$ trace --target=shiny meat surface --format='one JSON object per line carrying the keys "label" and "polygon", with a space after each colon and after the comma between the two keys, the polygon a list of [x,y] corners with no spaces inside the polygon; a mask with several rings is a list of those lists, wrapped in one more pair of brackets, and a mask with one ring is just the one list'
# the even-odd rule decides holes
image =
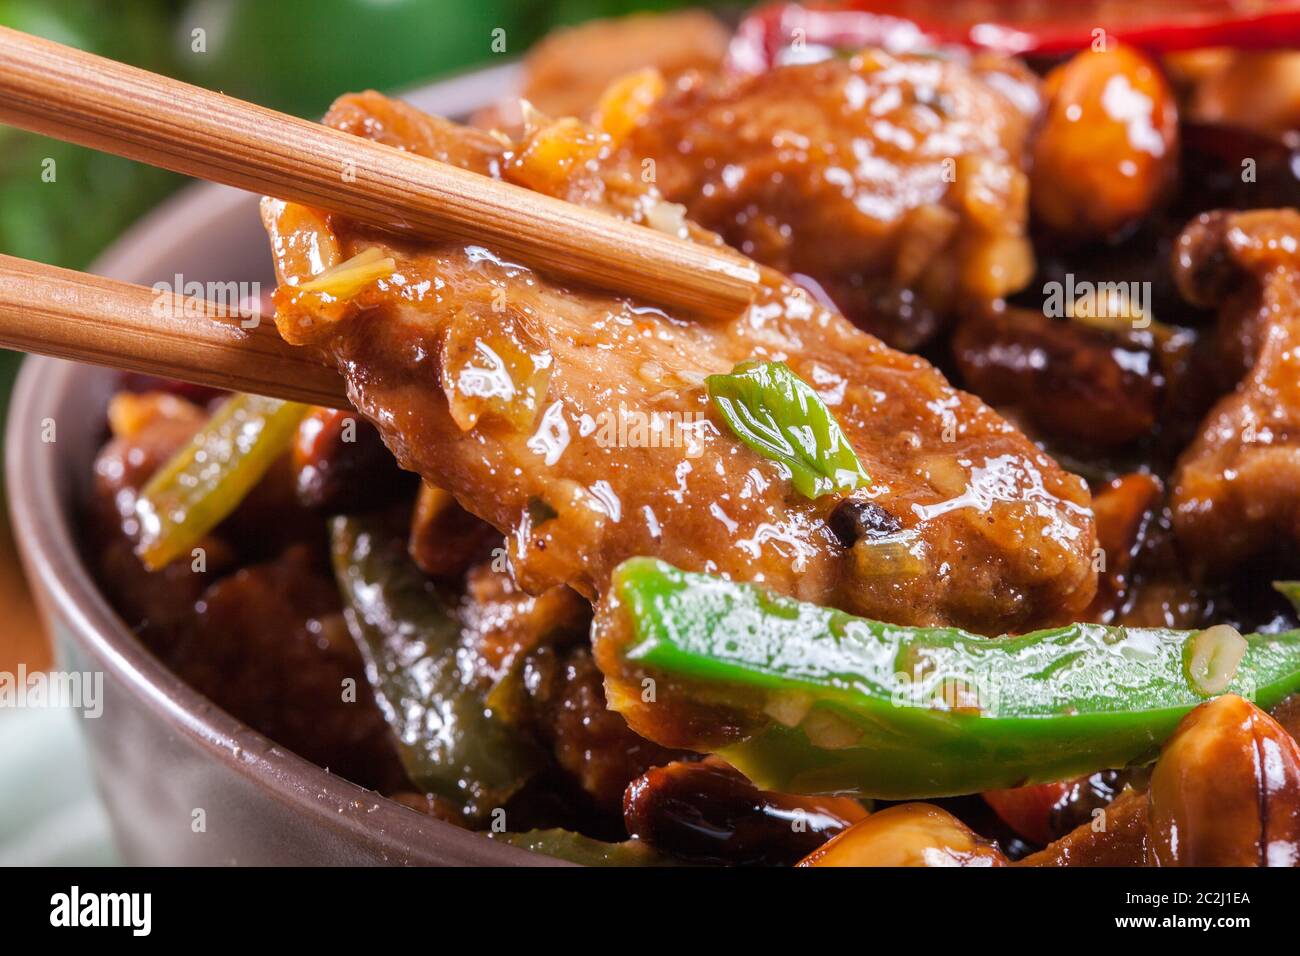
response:
{"label": "shiny meat surface", "polygon": [[1027,181],[1021,165],[1029,124],[1038,102],[1034,78],[1022,68],[1001,60],[972,66],[930,57],[898,57],[868,50],[850,59],[779,68],[751,77],[695,77],[684,80],[655,104],[623,147],[631,158],[653,158],[657,185],[669,200],[685,204],[690,217],[757,261],[821,287],[844,314],[895,347],[912,349],[932,337],[962,298],[990,299],[1020,288],[1032,275],[1033,255],[1026,237]]}
{"label": "shiny meat surface", "polygon": [[[601,593],[614,566],[632,555],[655,554],[679,566],[763,582],[777,591],[900,623],[952,623],[995,632],[1073,619],[1092,599],[1094,534],[1087,490],[976,398],[951,388],[923,359],[893,351],[767,271],[756,304],[731,323],[699,322],[618,298],[564,287],[475,245],[405,243],[301,207],[268,200],[263,207],[278,267],[277,324],[287,341],[326,348],[344,371],[356,406],[376,424],[401,464],[454,495],[466,508],[512,536],[511,566],[522,585],[535,592],[564,582],[591,599]],[[870,499],[897,520],[898,532],[845,547],[826,523],[837,500],[800,498],[776,464],[742,446],[713,414],[702,378],[754,357],[784,360],[819,392],[836,415],[873,482],[857,496]],[[546,128],[526,143],[490,154],[482,138],[373,94],[343,98],[327,123],[506,177],[643,220],[656,208],[655,195],[598,140],[588,162],[558,162]],[[294,287],[372,246],[393,259],[396,271],[342,297]]]}
{"label": "shiny meat surface", "polygon": [[845,797],[806,797],[760,790],[743,775],[718,758],[710,757],[695,761],[679,761],[649,771],[629,785],[622,803],[628,833],[650,846],[690,861],[741,865],[792,865],[869,813],[857,800]]}
{"label": "shiny meat surface", "polygon": [[1199,565],[1216,569],[1256,554],[1300,541],[1300,345],[1300,213],[1289,209],[1239,213],[1212,213],[1195,220],[1178,243],[1180,281],[1189,299],[1222,306],[1220,336],[1240,346],[1223,352],[1229,364],[1239,362],[1249,369],[1236,388],[1209,412],[1199,434],[1180,459],[1172,487],[1173,526],[1179,538]]}
{"label": "shiny meat surface", "polygon": [[572,775],[601,811],[618,812],[627,784],[648,769],[674,760],[681,754],[645,739],[632,732],[622,715],[607,708],[602,675],[586,646],[574,646],[566,648],[543,648],[529,655],[525,664],[524,681],[529,696],[535,728],[542,740],[550,745],[560,768]]}
{"label": "shiny meat surface", "polygon": [[555,587],[535,596],[524,592],[503,569],[494,569],[490,561],[469,568],[458,613],[462,626],[470,637],[468,644],[474,656],[470,670],[475,679],[489,685],[505,681],[524,666],[527,656],[543,648],[571,644],[585,639],[590,623],[591,609],[588,603],[567,587]]}
{"label": "shiny meat surface", "polygon": [[536,736],[551,751],[560,770],[572,777],[575,784],[592,799],[597,810],[610,815],[617,814],[627,783],[650,767],[669,762],[678,754],[633,734],[623,717],[607,708],[602,678],[585,644],[591,617],[591,606],[573,591],[560,585],[535,596],[522,592],[509,575],[486,562],[469,569],[458,614],[473,657],[471,673],[488,690],[489,705],[511,715],[513,723]]}
{"label": "shiny meat surface", "polygon": [[[361,658],[344,622],[334,581],[319,557],[300,544],[273,561],[243,568],[213,584],[200,598],[193,623],[184,630],[164,660],[195,689],[285,747],[347,779],[387,793],[407,785],[387,727],[372,698]],[[354,681],[355,695],[344,695],[345,681]]]}
{"label": "shiny meat surface", "polygon": [[952,339],[953,353],[967,386],[996,406],[1014,405],[1036,426],[1050,435],[1093,447],[1119,447],[1151,433],[1162,410],[1166,381],[1161,351],[1150,335],[1137,330],[1116,333],[1075,322],[1048,318],[1040,311],[1004,306],[972,309],[962,319]]}
{"label": "shiny meat surface", "polygon": [[1021,866],[1139,867],[1147,865],[1149,838],[1147,821],[1148,803],[1147,793],[1127,790],[1105,809],[1105,829],[1098,828],[1092,820],[1082,824],[1068,834],[1037,853],[1031,854],[1019,862]]}

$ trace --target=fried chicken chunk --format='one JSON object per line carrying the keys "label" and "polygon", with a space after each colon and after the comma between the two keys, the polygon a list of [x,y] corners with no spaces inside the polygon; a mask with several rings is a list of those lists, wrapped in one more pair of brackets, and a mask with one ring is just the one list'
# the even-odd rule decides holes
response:
{"label": "fried chicken chunk", "polygon": [[1253,555],[1270,551],[1286,538],[1300,543],[1300,354],[1300,213],[1288,209],[1233,213],[1210,213],[1197,218],[1178,240],[1176,269],[1183,293],[1198,305],[1220,305],[1220,353],[1229,367],[1248,369],[1234,391],[1219,401],[1203,422],[1200,433],[1180,458],[1172,486],[1173,525],[1180,540],[1204,568],[1223,568]]}
{"label": "fried chicken chunk", "polygon": [[[1087,489],[975,397],[956,391],[923,359],[894,351],[804,295],[779,274],[765,270],[755,304],[732,321],[703,321],[606,294],[566,287],[477,245],[399,240],[303,207],[267,199],[263,211],[278,263],[277,325],[287,341],[321,347],[339,363],[357,408],[377,425],[400,464],[454,495],[465,508],[512,537],[511,566],[521,585],[534,592],[562,583],[595,600],[618,562],[635,555],[656,555],[678,566],[757,581],[783,593],[902,623],[962,625],[996,631],[1071,619],[1086,607],[1096,587],[1091,557],[1095,539]],[[488,147],[484,137],[373,94],[342,98],[326,122],[646,223],[659,222],[664,203],[604,137],[569,120],[534,130],[524,142]],[[703,379],[751,358],[782,360],[817,390],[835,414],[872,480],[849,501],[800,497],[782,467],[740,443],[713,410]],[[357,265],[342,273],[340,294],[301,283],[360,254],[374,278],[358,283]],[[718,238],[680,221],[674,228],[707,243]],[[879,520],[842,520],[842,509]]]}
{"label": "fried chicken chunk", "polygon": [[1033,256],[1025,231],[1028,190],[1021,160],[1037,98],[1034,80],[1023,68],[1003,60],[958,61],[866,51],[852,58],[776,68],[752,77],[688,77],[656,102],[627,139],[624,149],[636,160],[653,159],[658,186],[668,199],[685,205],[690,217],[754,259],[784,273],[811,278],[849,318],[896,347],[913,350],[936,332],[962,297],[994,298],[1023,287],[1033,272]]}

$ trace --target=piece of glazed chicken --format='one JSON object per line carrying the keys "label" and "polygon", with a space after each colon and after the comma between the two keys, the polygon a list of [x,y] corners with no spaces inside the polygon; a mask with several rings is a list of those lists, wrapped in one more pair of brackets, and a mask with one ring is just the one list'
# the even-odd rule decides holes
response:
{"label": "piece of glazed chicken", "polygon": [[[1088,490],[978,399],[954,389],[923,359],[894,351],[817,302],[778,273],[764,269],[754,305],[731,321],[704,320],[603,293],[567,287],[475,245],[404,240],[304,207],[266,199],[263,208],[281,284],[276,294],[277,325],[288,342],[318,347],[339,364],[357,408],[377,425],[399,462],[511,537],[512,571],[529,591],[564,583],[595,600],[622,559],[653,554],[679,566],[763,583],[778,592],[902,624],[953,624],[992,634],[1076,619],[1095,593],[1094,533]],[[645,104],[633,89],[604,103],[604,129],[536,117],[520,141],[457,126],[373,93],[340,98],[324,121],[331,126],[705,242],[720,240],[683,219],[679,208],[665,202],[618,143]],[[849,498],[802,498],[779,465],[741,445],[712,410],[703,380],[752,358],[784,361],[819,393],[839,422],[872,481]],[[611,441],[607,424],[629,416],[665,416],[693,427],[675,443]]]}
{"label": "piece of glazed chicken", "polygon": [[685,204],[689,217],[744,253],[819,292],[855,323],[897,348],[913,352],[939,333],[966,302],[994,300],[1023,288],[1034,274],[1034,256],[1027,233],[1029,181],[1024,168],[1029,129],[1039,109],[1038,81],[1020,62],[984,55],[969,61],[865,50],[856,56],[774,69],[753,76],[688,74],[658,96],[644,118],[631,129],[622,150],[632,161],[654,161],[657,186],[667,199]]}

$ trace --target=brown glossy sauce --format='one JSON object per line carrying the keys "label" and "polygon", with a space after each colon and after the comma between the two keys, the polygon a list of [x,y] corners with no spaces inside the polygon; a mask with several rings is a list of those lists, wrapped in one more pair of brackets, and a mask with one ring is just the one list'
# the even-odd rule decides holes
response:
{"label": "brown glossy sauce", "polygon": [[771,70],[751,77],[687,77],[652,107],[622,148],[633,161],[654,160],[657,185],[668,200],[685,204],[689,216],[756,260],[781,272],[811,279],[849,318],[893,345],[912,350],[937,333],[963,298],[988,299],[1019,289],[1031,276],[1034,258],[1026,236],[1028,186],[1021,163],[1031,119],[1039,101],[1034,77],[1017,64],[999,60],[965,63],[921,56],[894,57],[871,49],[853,57]]}
{"label": "brown glossy sauce", "polygon": [[[955,623],[995,633],[1073,619],[1092,598],[1094,534],[1087,490],[977,399],[951,388],[925,360],[893,351],[768,271],[757,304],[731,322],[703,322],[613,297],[563,287],[477,246],[401,243],[299,207],[268,201],[264,210],[281,274],[276,321],[288,340],[322,346],[335,355],[361,411],[377,425],[401,464],[455,495],[464,506],[513,538],[511,564],[522,585],[534,590],[565,583],[594,599],[619,561],[635,555],[655,554],[679,566],[761,582],[781,592],[901,623]],[[782,360],[822,393],[873,480],[865,494],[902,524],[890,547],[843,546],[826,522],[836,498],[808,501],[797,494],[774,463],[742,446],[712,412],[702,378],[753,357]],[[481,137],[372,94],[343,99],[326,121],[390,141],[399,134],[405,147],[501,175],[539,180],[537,139],[488,158]],[[656,202],[655,195],[606,149],[549,182],[552,192],[637,218]],[[396,273],[345,302],[293,288],[299,282],[376,244],[396,261]],[[650,447],[622,439],[617,423],[629,416],[692,424],[675,447]]]}

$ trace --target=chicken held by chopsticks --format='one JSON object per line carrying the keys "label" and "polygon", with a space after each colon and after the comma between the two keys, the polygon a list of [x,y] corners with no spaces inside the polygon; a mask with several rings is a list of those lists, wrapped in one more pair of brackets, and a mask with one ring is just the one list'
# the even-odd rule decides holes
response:
{"label": "chicken held by chopsticks", "polygon": [[[1094,533],[1087,489],[973,396],[955,390],[924,360],[891,350],[767,269],[753,306],[730,322],[706,321],[603,293],[566,287],[477,245],[401,240],[305,207],[268,200],[263,207],[282,284],[276,295],[278,327],[289,342],[320,347],[340,365],[357,408],[377,425],[400,462],[511,537],[512,571],[530,591],[565,583],[592,599],[601,595],[615,566],[632,555],[656,555],[678,566],[756,581],[782,593],[903,624],[957,624],[994,633],[1076,618],[1095,592]],[[536,124],[519,143],[456,126],[372,93],[341,98],[325,121],[341,129],[711,243],[719,239],[687,223],[617,150],[609,136],[570,120]],[[785,362],[827,405],[871,480],[851,494],[808,498],[795,489],[788,469],[739,442],[711,404],[705,379],[751,359]]]}

